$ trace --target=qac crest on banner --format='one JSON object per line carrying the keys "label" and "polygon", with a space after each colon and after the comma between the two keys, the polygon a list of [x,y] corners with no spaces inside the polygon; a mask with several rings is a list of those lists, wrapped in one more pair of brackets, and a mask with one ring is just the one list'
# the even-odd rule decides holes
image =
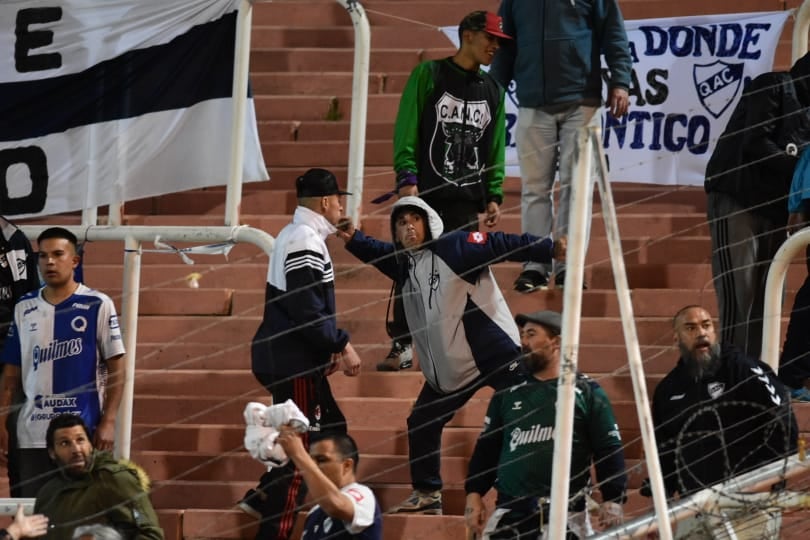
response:
{"label": "qac crest on banner", "polygon": [[728,107],[733,103],[741,85],[744,63],[731,64],[718,60],[710,64],[694,64],[693,69],[693,78],[695,87],[699,100],[706,110],[715,118],[719,118]]}

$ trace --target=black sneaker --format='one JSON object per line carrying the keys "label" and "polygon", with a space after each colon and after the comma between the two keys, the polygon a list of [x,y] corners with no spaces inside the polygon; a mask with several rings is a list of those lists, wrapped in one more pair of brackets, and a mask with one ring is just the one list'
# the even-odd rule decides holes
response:
{"label": "black sneaker", "polygon": [[523,293],[529,293],[538,290],[543,290],[548,288],[548,276],[542,272],[534,270],[524,270],[518,277],[514,283],[514,290]]}
{"label": "black sneaker", "polygon": [[[560,290],[564,289],[565,283],[565,271],[560,271],[562,272],[557,273],[554,278],[555,288]],[[588,284],[583,278],[583,290],[588,290]]]}
{"label": "black sneaker", "polygon": [[262,508],[267,498],[266,494],[260,491],[249,489],[242,499],[236,505],[243,511],[256,519],[263,520]]}
{"label": "black sneaker", "polygon": [[376,366],[377,371],[382,371],[393,372],[411,368],[413,364],[413,354],[411,343],[403,344],[396,340],[392,341],[392,347],[386,358]]}

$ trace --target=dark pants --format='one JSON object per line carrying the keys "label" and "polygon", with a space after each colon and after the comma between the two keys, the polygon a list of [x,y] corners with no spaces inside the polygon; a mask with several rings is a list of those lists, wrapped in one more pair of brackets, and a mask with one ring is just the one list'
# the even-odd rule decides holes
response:
{"label": "dark pants", "polygon": [[[310,422],[310,432],[303,437],[305,446],[318,440],[319,435],[331,432],[340,432],[344,434],[347,430],[346,421],[333,396],[327,378],[319,374],[296,377],[279,382],[274,381],[268,374],[253,373],[257,380],[272,394],[274,403],[279,404],[291,398]],[[300,474],[291,462],[283,467],[275,467],[262,475],[256,490],[265,494],[266,498],[261,504],[261,512],[263,516],[257,535],[257,540],[286,540],[290,537],[295,521],[296,513],[304,503],[307,489]]]}
{"label": "dark pants", "polygon": [[442,481],[440,473],[441,441],[443,428],[460,408],[482,387],[491,386],[497,390],[508,388],[522,381],[525,376],[521,370],[510,371],[506,364],[499,371],[478,378],[464,388],[448,394],[439,393],[425,382],[407,420],[410,468],[413,488],[422,491],[433,491],[442,489]]}
{"label": "dark pants", "polygon": [[721,329],[720,341],[734,345],[749,356],[759,359],[761,354],[765,283],[770,263],[785,238],[785,223],[776,223],[741,206],[729,195],[721,193],[709,193],[707,201],[707,214],[709,222],[712,246],[712,271],[718,302]]}
{"label": "dark pants", "polygon": [[[548,525],[550,506],[546,499],[542,501],[535,497],[526,497],[516,498],[499,493],[497,498],[496,507],[510,510],[498,520],[496,528],[489,538],[493,540],[538,540]],[[566,534],[566,540],[575,540],[579,538],[569,530]]]}
{"label": "dark pants", "polygon": [[[451,202],[439,199],[435,200],[424,199],[439,215],[443,221],[445,233],[456,230],[472,232],[479,230],[478,215],[478,204],[469,201]],[[411,344],[412,340],[405,315],[402,297],[402,289],[400,284],[395,283],[393,294],[393,319],[387,323],[387,332],[392,339],[403,345]]]}

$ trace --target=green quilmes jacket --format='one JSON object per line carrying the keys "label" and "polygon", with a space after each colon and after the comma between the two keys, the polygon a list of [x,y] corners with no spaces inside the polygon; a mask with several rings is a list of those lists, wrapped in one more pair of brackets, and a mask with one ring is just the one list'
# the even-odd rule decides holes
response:
{"label": "green quilmes jacket", "polygon": [[402,95],[396,120],[394,138],[394,168],[398,175],[408,172],[417,175],[420,196],[429,202],[436,200],[466,200],[478,203],[482,211],[490,200],[501,204],[503,195],[505,127],[504,91],[496,81],[483,71],[472,72],[465,70],[453,62],[451,58],[420,63],[412,72]]}
{"label": "green quilmes jacket", "polygon": [[49,518],[50,530],[44,538],[48,540],[70,540],[76,526],[99,523],[114,527],[128,540],[163,540],[164,536],[149,497],[149,481],[144,471],[130,462],[116,459],[108,452],[94,450],[92,466],[84,476],[74,478],[62,473],[56,476],[41,488],[35,503],[35,513],[43,513]]}

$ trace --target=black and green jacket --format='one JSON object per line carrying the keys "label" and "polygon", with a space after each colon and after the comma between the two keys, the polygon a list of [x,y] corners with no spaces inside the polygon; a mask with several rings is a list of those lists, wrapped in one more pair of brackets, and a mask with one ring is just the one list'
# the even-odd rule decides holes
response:
{"label": "black and green jacket", "polygon": [[464,200],[477,202],[482,210],[487,202],[494,201],[501,204],[503,195],[505,127],[504,89],[484,71],[470,72],[455,64],[451,58],[422,62],[412,72],[401,97],[394,133],[394,167],[399,179],[403,173],[413,173],[417,176],[420,196],[426,200]]}
{"label": "black and green jacket", "polygon": [[80,525],[99,523],[114,527],[126,540],[163,540],[164,534],[158,523],[158,519],[149,498],[149,482],[145,472],[131,462],[116,459],[108,452],[94,451],[92,463],[88,472],[80,477],[72,477],[63,473],[57,475],[40,489],[35,504],[35,513],[45,514],[49,519],[49,532],[44,538],[48,540],[70,540],[75,528]]}

